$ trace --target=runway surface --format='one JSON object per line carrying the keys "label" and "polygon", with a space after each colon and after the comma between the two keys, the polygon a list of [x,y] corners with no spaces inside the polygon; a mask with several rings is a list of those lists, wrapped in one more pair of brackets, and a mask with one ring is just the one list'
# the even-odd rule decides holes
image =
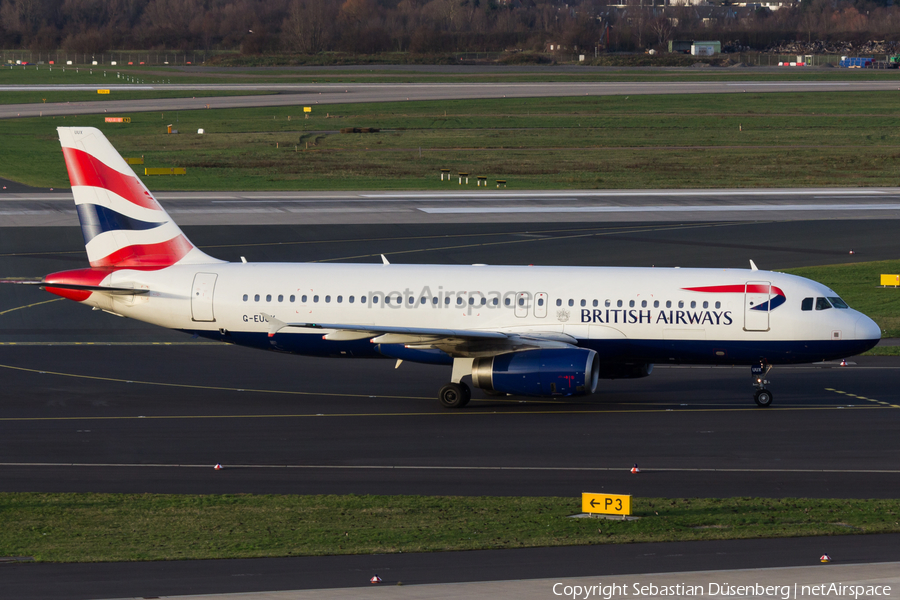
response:
{"label": "runway surface", "polygon": [[[900,188],[703,189],[699,190],[572,190],[520,191],[504,188],[464,190],[454,182],[444,191],[418,192],[247,192],[233,191],[211,192],[156,192],[156,197],[180,225],[358,224],[481,223],[615,223],[640,221],[645,224],[672,222],[704,222],[878,219],[900,219]],[[54,225],[75,227],[79,224],[70,191],[45,191],[25,190],[11,187],[0,192],[0,219],[8,227],[43,226]]]}
{"label": "runway surface", "polygon": [[[102,113],[189,110],[275,106],[304,106],[352,103],[461,100],[466,99],[666,94],[712,94],[794,92],[895,91],[898,87],[896,80],[880,81],[837,81],[657,82],[606,82],[436,83],[243,84],[102,85],[113,93],[120,90],[141,91],[189,90],[197,92],[197,98],[182,98],[85,102],[0,105],[0,119]],[[12,86],[0,86],[0,91],[63,90],[96,90],[99,85]],[[217,97],[215,92],[238,90],[279,92],[266,95]]]}
{"label": "runway surface", "polygon": [[[421,584],[523,580],[576,577],[584,584],[608,583],[619,580],[663,583],[660,576],[643,576],[648,573],[682,573],[683,577],[673,578],[687,583],[698,582],[698,566],[704,570],[743,569],[711,580],[721,583],[754,580],[762,584],[789,584],[809,578],[817,583],[850,582],[855,574],[891,573],[882,566],[868,564],[900,560],[900,535],[850,536],[645,544],[412,554],[194,561],[75,564],[0,564],[0,598],[14,600],[68,600],[86,598],[147,598],[188,594],[245,593],[244,598],[269,598],[255,591],[342,588],[340,594],[328,593],[328,597],[360,597],[371,592],[368,580],[374,573],[382,577],[381,597],[434,598]],[[489,595],[465,594],[476,586],[444,586],[444,599],[487,597],[507,600],[494,587]],[[512,598],[558,598],[540,581],[534,581],[531,593],[540,585],[545,593],[539,596],[513,594]],[[828,565],[818,565],[818,557],[827,552],[836,561]],[[816,565],[818,570],[783,568]],[[898,596],[896,587],[888,598],[895,600]],[[274,598],[311,596],[280,595]],[[755,570],[776,567],[770,571]]]}
{"label": "runway surface", "polygon": [[[29,287],[0,286],[0,362],[5,384],[0,396],[1,489],[206,492],[510,494],[569,495],[593,486],[647,495],[715,496],[730,495],[894,497],[900,488],[900,444],[894,436],[900,395],[895,386],[900,360],[862,357],[850,368],[821,365],[777,369],[773,374],[775,407],[767,411],[754,408],[746,368],[660,368],[647,379],[604,381],[599,395],[570,402],[479,399],[466,411],[444,411],[434,397],[448,377],[447,369],[406,363],[396,371],[391,361],[345,361],[287,356],[192,340],[183,335],[86,309]],[[187,235],[211,255],[233,260],[245,255],[252,261],[379,261],[381,253],[406,263],[575,264],[744,267],[750,258],[767,268],[894,258],[897,220],[579,225],[556,223],[524,228],[513,224],[354,226],[234,226],[186,228]],[[0,275],[28,277],[83,265],[84,253],[79,229],[22,227],[1,230]],[[637,461],[648,476],[634,479],[626,470]],[[229,467],[221,473],[208,468],[217,462]]]}
{"label": "runway surface", "polygon": [[[644,380],[602,382],[600,394],[572,402],[477,399],[463,412],[440,409],[434,395],[447,378],[447,369],[382,361],[344,361],[286,356],[209,343],[101,313],[21,285],[0,287],[0,491],[54,491],[497,494],[578,496],[583,490],[651,496],[897,497],[900,488],[900,442],[897,438],[900,362],[891,358],[857,358],[847,367],[823,365],[776,369],[772,374],[775,405],[768,410],[753,406],[747,369],[660,368]],[[414,223],[387,225],[186,226],[187,236],[212,255],[230,260],[377,261],[384,252],[395,262],[743,267],[749,258],[768,268],[896,258],[898,220],[891,219],[685,222],[674,212],[665,223]],[[410,583],[442,582],[799,565],[826,551],[856,562],[899,560],[897,536],[852,536],[817,540],[756,540],[694,544],[535,549],[525,551],[164,563],[83,565],[4,564],[0,598],[122,597],[365,585],[372,572]],[[30,226],[0,228],[0,277],[40,275],[86,265],[79,228]],[[636,461],[644,471],[636,477],[627,471]]]}

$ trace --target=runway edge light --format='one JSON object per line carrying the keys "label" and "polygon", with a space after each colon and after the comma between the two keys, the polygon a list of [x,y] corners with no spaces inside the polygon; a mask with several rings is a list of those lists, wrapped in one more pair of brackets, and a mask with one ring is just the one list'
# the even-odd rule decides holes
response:
{"label": "runway edge light", "polygon": [[827,554],[823,554],[820,558],[820,562],[824,563],[828,563],[832,561],[831,557]]}
{"label": "runway edge light", "polygon": [[625,495],[588,493],[582,493],[582,512],[588,514],[599,514],[616,515],[624,517],[631,515],[631,495]]}
{"label": "runway edge light", "polygon": [[369,580],[371,584],[382,583],[382,579],[376,574]]}
{"label": "runway edge light", "polygon": [[223,469],[222,465],[217,463],[214,467],[214,470],[221,470]]}
{"label": "runway edge light", "polygon": [[634,464],[630,471],[633,475],[634,474],[640,473],[640,470],[636,462]]}

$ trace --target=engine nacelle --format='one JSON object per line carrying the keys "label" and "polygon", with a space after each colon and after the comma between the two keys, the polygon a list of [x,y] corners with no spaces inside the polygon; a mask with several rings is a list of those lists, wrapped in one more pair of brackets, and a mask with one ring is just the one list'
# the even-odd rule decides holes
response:
{"label": "engine nacelle", "polygon": [[522,351],[474,359],[472,371],[473,386],[489,391],[528,396],[577,396],[591,394],[596,390],[599,374],[599,360],[596,351],[580,348],[565,349],[546,349]]}
{"label": "engine nacelle", "polygon": [[599,378],[604,379],[629,379],[640,378],[648,376],[652,373],[653,368],[653,364],[643,363],[624,363],[620,364],[602,364],[599,369]]}

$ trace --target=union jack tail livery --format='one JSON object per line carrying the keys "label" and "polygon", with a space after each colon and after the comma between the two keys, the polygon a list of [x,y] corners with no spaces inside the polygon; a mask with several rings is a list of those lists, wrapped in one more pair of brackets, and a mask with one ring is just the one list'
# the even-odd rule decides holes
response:
{"label": "union jack tail livery", "polygon": [[197,264],[218,262],[195,248],[101,132],[97,128],[83,127],[59,127],[58,132],[68,172],[90,264],[94,268],[155,270],[178,264]]}

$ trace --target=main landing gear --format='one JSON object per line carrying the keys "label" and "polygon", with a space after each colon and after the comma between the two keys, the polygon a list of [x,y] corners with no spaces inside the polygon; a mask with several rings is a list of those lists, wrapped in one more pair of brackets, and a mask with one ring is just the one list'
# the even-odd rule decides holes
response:
{"label": "main landing gear", "polygon": [[773,367],[765,361],[761,361],[758,365],[751,366],[751,374],[752,382],[757,391],[754,394],[754,400],[759,407],[767,407],[771,405],[773,398],[772,392],[765,387],[770,382],[764,378]]}
{"label": "main landing gear", "polygon": [[473,358],[457,358],[453,359],[453,364],[451,376],[451,382],[442,387],[439,393],[439,400],[445,408],[461,408],[467,405],[471,398],[471,390],[467,384],[462,381],[462,378],[472,373]]}
{"label": "main landing gear", "polygon": [[471,397],[471,391],[468,385],[462,382],[456,383],[451,382],[444,386],[439,393],[439,398],[442,405],[447,408],[461,408],[467,405]]}

